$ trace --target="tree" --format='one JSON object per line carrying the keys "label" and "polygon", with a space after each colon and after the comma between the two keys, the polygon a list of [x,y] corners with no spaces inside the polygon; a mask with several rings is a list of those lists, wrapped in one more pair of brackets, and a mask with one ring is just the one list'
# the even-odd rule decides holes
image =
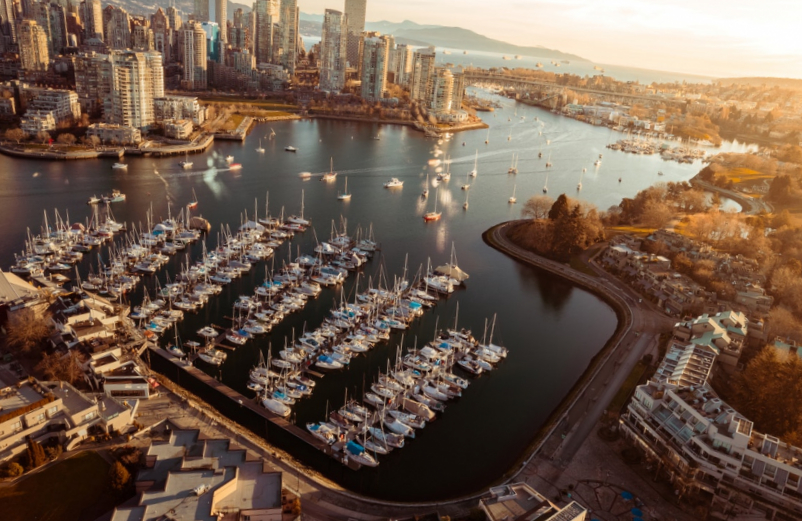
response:
{"label": "tree", "polygon": [[48,318],[44,316],[39,316],[31,309],[18,310],[14,315],[9,318],[7,329],[7,338],[8,344],[20,354],[27,356],[38,352],[39,345],[48,335],[50,331],[50,327],[48,323]]}
{"label": "tree", "polygon": [[41,131],[36,134],[36,138],[38,142],[39,141],[43,144],[47,143],[52,139],[50,133],[49,133],[45,131]]}
{"label": "tree", "polygon": [[47,462],[47,457],[41,444],[35,441],[29,437],[27,443],[27,450],[28,466],[32,469],[38,468],[38,467]]}
{"label": "tree", "polygon": [[550,209],[548,213],[548,219],[554,221],[558,220],[559,218],[564,217],[568,215],[570,211],[569,204],[569,198],[565,194],[561,194],[554,203]]}
{"label": "tree", "polygon": [[672,209],[664,202],[660,201],[650,200],[644,207],[641,217],[642,223],[649,227],[656,228],[662,228],[672,219],[673,215]]}
{"label": "tree", "polygon": [[5,466],[3,470],[4,477],[9,477],[13,478],[22,475],[24,471],[23,467],[18,463],[12,461]]}
{"label": "tree", "polygon": [[41,360],[36,366],[36,370],[50,380],[63,380],[74,384],[79,378],[81,374],[81,369],[77,354],[73,351],[70,351],[66,354],[62,355],[57,352],[51,353],[44,353]]}
{"label": "tree", "polygon": [[63,452],[63,448],[60,444],[56,443],[55,445],[45,448],[45,452],[49,460],[55,460],[59,458]]}
{"label": "tree", "polygon": [[529,198],[524,205],[521,213],[523,218],[529,218],[537,220],[547,218],[550,210],[554,203],[554,200],[550,197],[546,195],[540,195]]}
{"label": "tree", "polygon": [[26,137],[26,135],[24,131],[18,128],[14,128],[13,129],[9,129],[3,134],[6,140],[16,141],[18,145],[20,141]]}
{"label": "tree", "polygon": [[115,461],[111,467],[109,473],[109,477],[110,485],[113,490],[120,491],[124,490],[131,478],[129,471],[119,461]]}
{"label": "tree", "polygon": [[66,145],[73,145],[76,143],[77,139],[73,134],[69,133],[63,133],[58,136],[57,141],[58,143]]}

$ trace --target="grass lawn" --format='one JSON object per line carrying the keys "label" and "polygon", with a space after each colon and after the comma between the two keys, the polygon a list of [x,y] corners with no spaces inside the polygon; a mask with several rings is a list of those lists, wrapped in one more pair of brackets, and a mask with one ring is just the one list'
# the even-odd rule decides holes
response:
{"label": "grass lawn", "polygon": [[655,231],[655,228],[622,225],[618,226],[606,227],[605,232],[610,236],[622,234],[627,234],[644,237],[649,235]]}
{"label": "grass lawn", "polygon": [[3,513],[0,517],[5,521],[92,521],[117,504],[122,498],[111,492],[107,487],[107,477],[110,465],[100,456],[94,452],[85,451],[61,461],[10,486],[0,488],[0,509]]}
{"label": "grass lawn", "polygon": [[625,404],[630,395],[638,385],[648,366],[641,361],[638,361],[613,399],[608,407],[608,410],[613,413],[618,413]]}
{"label": "grass lawn", "polygon": [[751,169],[742,167],[738,167],[727,170],[717,175],[722,175],[729,181],[731,181],[736,184],[750,185],[760,183],[768,179],[773,179],[774,176]]}
{"label": "grass lawn", "polygon": [[261,108],[283,110],[297,110],[297,106],[277,102],[269,100],[259,100],[230,96],[211,96],[207,97],[198,97],[204,104],[223,105],[246,104],[252,107]]}

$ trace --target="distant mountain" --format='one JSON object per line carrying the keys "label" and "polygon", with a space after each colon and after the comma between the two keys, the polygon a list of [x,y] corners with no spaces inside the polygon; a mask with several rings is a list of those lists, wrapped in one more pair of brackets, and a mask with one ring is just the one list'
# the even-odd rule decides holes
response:
{"label": "distant mountain", "polygon": [[402,37],[425,42],[438,47],[446,47],[459,49],[508,54],[515,54],[548,58],[556,58],[576,60],[586,60],[579,56],[543,47],[530,47],[520,46],[489,38],[470,30],[458,27],[430,27],[424,28],[403,30],[393,33],[396,37]]}
{"label": "distant mountain", "polygon": [[[584,58],[557,50],[550,49],[543,47],[524,47],[489,38],[470,30],[458,27],[449,27],[433,25],[424,25],[408,20],[399,23],[386,21],[366,22],[366,31],[378,31],[384,34],[392,34],[395,38],[397,43],[404,43],[415,46],[427,46],[446,47],[459,49],[507,54],[578,60],[584,60]],[[301,12],[299,28],[303,35],[321,37],[323,15],[314,15]]]}
{"label": "distant mountain", "polygon": [[[113,5],[124,9],[133,15],[144,15],[151,16],[159,6],[165,11],[170,4],[170,0],[143,1],[141,0],[116,0],[113,2],[102,1],[103,7],[107,5]],[[189,14],[193,13],[194,7],[194,0],[175,0],[174,5],[182,13],[182,19],[186,20]],[[236,3],[229,0],[227,4],[227,18],[232,20],[235,9],[242,8],[246,13],[251,11],[251,6],[244,3]]]}

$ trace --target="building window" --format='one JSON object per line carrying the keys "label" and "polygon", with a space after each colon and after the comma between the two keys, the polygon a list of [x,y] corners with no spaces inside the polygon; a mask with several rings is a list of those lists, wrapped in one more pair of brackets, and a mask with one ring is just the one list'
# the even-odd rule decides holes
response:
{"label": "building window", "polygon": [[38,414],[35,419],[38,422],[44,421],[45,419],[45,412]]}
{"label": "building window", "polygon": [[21,420],[19,421],[18,421],[12,425],[12,429],[14,432],[22,430],[22,424]]}
{"label": "building window", "polygon": [[50,408],[49,408],[47,412],[48,416],[52,416],[51,417],[57,413],[58,411],[58,406],[54,406]]}
{"label": "building window", "polygon": [[85,421],[89,421],[95,418],[95,412],[91,412],[87,414],[86,414],[83,419]]}

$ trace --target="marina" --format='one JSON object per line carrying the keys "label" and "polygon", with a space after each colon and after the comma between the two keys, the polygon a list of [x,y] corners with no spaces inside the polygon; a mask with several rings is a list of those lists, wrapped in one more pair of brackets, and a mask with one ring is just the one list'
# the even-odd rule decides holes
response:
{"label": "marina", "polygon": [[[224,413],[350,490],[387,499],[408,500],[447,498],[481,489],[509,468],[615,328],[615,315],[599,298],[519,264],[483,244],[480,234],[492,224],[518,217],[521,205],[506,204],[514,188],[519,202],[543,191],[548,170],[548,194],[575,193],[579,172],[587,166],[581,197],[604,209],[659,180],[687,180],[697,172],[700,164],[663,163],[659,158],[606,151],[609,132],[530,107],[517,106],[519,118],[484,116],[491,129],[452,137],[426,138],[406,127],[380,127],[372,124],[326,120],[272,122],[276,136],[261,143],[264,154],[255,151],[268,128],[259,126],[244,142],[218,143],[205,154],[192,156],[193,168],[181,169],[176,158],[128,158],[126,170],[111,170],[112,159],[83,163],[80,170],[64,162],[21,161],[3,156],[0,217],[25,226],[2,229],[3,267],[13,266],[26,241],[42,233],[46,208],[48,227],[54,231],[54,208],[69,229],[77,222],[88,231],[106,218],[107,209],[122,229],[89,249],[73,264],[59,273],[73,280],[66,285],[88,282],[90,271],[103,282],[97,263],[112,264],[111,244],[117,257],[167,220],[181,221],[176,233],[200,231],[201,236],[173,254],[159,251],[174,241],[165,241],[148,264],[142,264],[138,281],[124,294],[123,302],[140,307],[146,291],[151,301],[158,300],[168,284],[187,283],[184,292],[191,303],[198,284],[176,279],[206,257],[218,258],[227,247],[235,254],[218,265],[229,269],[229,261],[241,261],[253,248],[235,240],[254,223],[273,229],[267,219],[306,221],[311,225],[274,247],[265,239],[254,242],[273,249],[272,257],[255,261],[238,278],[222,273],[220,291],[194,310],[172,308],[185,314],[175,325],[152,334],[160,338],[160,356],[150,356],[153,366]],[[306,425],[332,421],[329,415],[343,407],[343,393],[360,402],[395,364],[398,346],[403,346],[401,359],[417,346],[419,351],[459,314],[459,326],[481,333],[485,319],[500,311],[494,338],[509,349],[511,360],[476,378],[457,366],[452,372],[471,382],[460,398],[445,401],[446,411],[406,440],[404,448],[377,455],[378,465],[354,471],[304,440],[266,420],[249,372],[262,360],[279,361],[285,342],[294,349],[305,333],[316,333],[341,303],[351,304],[386,277],[385,291],[393,291],[393,274],[414,284],[417,267],[449,260],[453,243],[459,255],[459,265],[471,278],[411,322],[352,359],[345,369],[327,370],[312,364],[300,375],[315,381],[314,391],[292,406],[288,422],[311,437]],[[371,223],[382,248],[338,286],[324,286],[299,309],[239,346],[226,339],[237,318],[256,320],[254,312],[234,309],[241,296],[254,297],[259,287],[282,273],[282,266],[306,256],[317,258],[316,248],[332,241],[331,222],[336,232],[361,228],[366,239]],[[231,407],[233,401],[194,376],[196,371],[234,391],[255,407]],[[193,361],[193,374],[178,368],[166,347],[177,344]],[[126,195],[125,201],[86,206],[87,199],[116,191]],[[315,182],[332,169],[332,160],[338,164],[336,183]],[[205,351],[207,340],[196,333],[210,327],[215,351]],[[382,185],[393,177],[405,183],[403,189],[385,190]],[[460,187],[470,178],[470,212],[463,210],[466,197]],[[449,169],[458,183],[436,182],[437,175]],[[472,473],[460,469],[465,453],[473,454]],[[518,154],[518,175],[508,175],[511,154]],[[507,113],[515,110],[511,101],[491,96]],[[542,120],[543,158],[537,158],[540,127],[531,121]],[[423,215],[436,209],[441,219],[424,224]],[[338,200],[346,178],[351,203]],[[239,171],[227,170],[229,155],[243,166]],[[393,485],[399,478],[413,483],[402,490]],[[597,170],[591,164],[604,151],[603,163]],[[282,151],[289,144],[298,148],[294,155]],[[265,210],[265,194],[269,189],[270,215]],[[555,166],[545,169],[547,156]],[[216,351],[227,355],[219,363]]]}

